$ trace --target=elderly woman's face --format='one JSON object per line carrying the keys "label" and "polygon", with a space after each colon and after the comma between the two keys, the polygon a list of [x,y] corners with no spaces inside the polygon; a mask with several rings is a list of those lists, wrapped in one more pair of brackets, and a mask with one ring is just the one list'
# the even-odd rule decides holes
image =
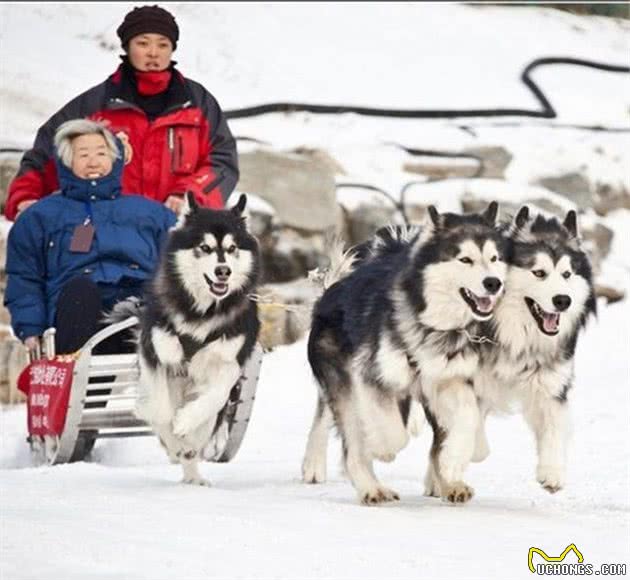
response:
{"label": "elderly woman's face", "polygon": [[111,172],[113,164],[111,153],[103,136],[98,134],[88,134],[79,136],[73,139],[71,144],[73,154],[71,170],[77,176],[84,179],[93,179],[105,176]]}
{"label": "elderly woman's face", "polygon": [[162,35],[154,33],[144,33],[134,37],[129,41],[128,52],[129,59],[132,65],[136,70],[144,72],[152,71],[155,72],[167,69],[170,63],[173,50],[170,39]]}

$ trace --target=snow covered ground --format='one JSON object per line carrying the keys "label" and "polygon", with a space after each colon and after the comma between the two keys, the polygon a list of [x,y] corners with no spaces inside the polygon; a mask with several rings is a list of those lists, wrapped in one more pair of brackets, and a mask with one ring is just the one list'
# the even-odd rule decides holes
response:
{"label": "snow covered ground", "polygon": [[3,410],[0,491],[2,506],[0,576],[4,579],[40,579],[295,578],[528,578],[527,551],[533,545],[552,555],[574,542],[588,563],[628,562],[629,506],[628,444],[630,434],[627,379],[629,375],[630,313],[626,302],[602,310],[599,320],[591,322],[578,349],[575,389],[573,393],[574,424],[568,487],[551,497],[534,480],[535,453],[533,439],[519,416],[489,420],[490,458],[468,470],[477,496],[465,507],[452,507],[421,494],[429,440],[428,429],[391,464],[377,465],[382,479],[401,493],[400,503],[374,508],[359,506],[352,485],[340,474],[338,440],[330,442],[329,483],[313,486],[299,482],[301,459],[315,401],[315,388],[307,368],[305,342],[278,349],[265,358],[252,420],[243,447],[232,464],[205,464],[202,472],[212,480],[213,488],[193,488],[179,484],[180,468],[170,465],[154,439],[97,442],[93,462],[44,468],[29,468],[24,439],[25,413],[23,408]]}
{"label": "snow covered ground", "polygon": [[[154,439],[99,441],[91,462],[46,468],[32,468],[25,443],[25,409],[4,407],[0,413],[0,577],[4,580],[30,579],[295,578],[526,578],[528,549],[533,545],[553,556],[574,542],[590,564],[630,562],[629,381],[630,311],[628,301],[602,308],[598,320],[592,320],[578,347],[570,471],[567,489],[551,497],[534,482],[534,441],[519,417],[497,418],[488,423],[492,456],[468,471],[477,495],[469,505],[454,508],[420,495],[430,436],[426,431],[391,464],[377,466],[381,477],[402,494],[400,503],[374,509],[359,506],[350,483],[340,474],[338,442],[332,441],[328,484],[310,487],[299,483],[300,463],[314,407],[315,390],[307,363],[304,341],[266,355],[252,422],[235,462],[202,466],[214,485],[210,490],[179,485],[179,468],[170,465]],[[569,56],[627,65],[630,43],[628,24],[601,18],[584,19],[549,9],[512,9],[476,6],[383,3],[239,4],[169,3],[183,31],[177,58],[186,74],[206,84],[226,109],[277,101],[415,108],[537,107],[518,79],[524,65],[541,56]],[[325,147],[355,177],[396,193],[411,176],[400,169],[409,156],[386,142],[394,141],[411,147],[456,149],[474,145],[500,144],[520,153],[508,170],[509,191],[516,191],[549,167],[568,172],[583,164],[592,181],[603,175],[627,183],[630,152],[628,134],[583,132],[555,126],[564,123],[628,127],[628,78],[563,67],[535,73],[561,114],[556,122],[531,122],[519,129],[483,120],[461,122],[370,119],[354,115],[332,116],[273,114],[230,122],[235,134],[264,140],[278,147]],[[0,5],[0,145],[28,146],[38,126],[76,93],[101,81],[117,63],[115,28],[132,3],[21,4]],[[605,269],[621,286],[630,287],[630,211],[620,210],[605,219],[617,234]],[[433,193],[442,210],[454,199],[441,183]],[[497,183],[455,184],[471,192]]]}

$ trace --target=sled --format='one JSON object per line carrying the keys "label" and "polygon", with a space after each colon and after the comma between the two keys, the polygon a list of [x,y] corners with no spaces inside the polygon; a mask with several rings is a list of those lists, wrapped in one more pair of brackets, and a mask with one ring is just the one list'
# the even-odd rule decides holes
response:
{"label": "sled", "polygon": [[[75,355],[55,355],[54,339],[55,329],[48,329],[43,336],[44,356],[37,352],[20,376],[18,387],[27,395],[28,439],[34,461],[38,464],[54,465],[83,460],[88,455],[97,439],[149,436],[154,434],[147,423],[135,416],[134,409],[138,395],[139,365],[137,354],[100,355],[93,352],[100,343],[117,333],[122,332],[139,324],[136,316],[110,325],[91,337]],[[235,457],[245,436],[252,410],[262,361],[262,348],[257,344],[253,353],[243,366],[241,376],[232,389],[226,404],[219,414],[213,433],[223,432],[224,436],[212,446],[212,454],[204,454],[205,459],[216,462],[228,462]]]}

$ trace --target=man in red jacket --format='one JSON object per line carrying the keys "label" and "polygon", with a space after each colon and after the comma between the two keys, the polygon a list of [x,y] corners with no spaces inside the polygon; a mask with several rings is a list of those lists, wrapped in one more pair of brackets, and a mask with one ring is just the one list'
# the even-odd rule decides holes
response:
{"label": "man in red jacket", "polygon": [[221,208],[239,179],[236,144],[218,102],[201,84],[183,77],[171,59],[179,38],[179,29],[172,14],[156,5],[135,8],[127,14],[117,31],[125,54],[119,67],[106,81],[90,89],[69,102],[39,129],[33,148],[23,155],[18,173],[10,185],[5,211],[7,218],[13,221],[20,211],[59,188],[54,158],[53,135],[63,122],[76,118],[87,118],[103,122],[126,144],[127,152],[122,184],[123,193],[136,193],[161,202],[177,212],[186,191],[192,191],[201,206]]}

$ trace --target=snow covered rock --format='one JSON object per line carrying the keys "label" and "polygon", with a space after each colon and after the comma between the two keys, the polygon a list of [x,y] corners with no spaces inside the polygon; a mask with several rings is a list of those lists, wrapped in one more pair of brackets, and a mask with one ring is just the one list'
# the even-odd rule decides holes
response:
{"label": "snow covered rock", "polygon": [[330,162],[322,160],[322,155],[302,152],[282,153],[260,149],[252,152],[246,152],[239,155],[240,179],[238,185],[238,190],[254,193],[264,199],[274,208],[281,223],[287,226],[311,232],[321,232],[336,225],[338,218],[338,211],[335,194],[334,169]]}
{"label": "snow covered rock", "polygon": [[17,390],[17,378],[27,363],[27,357],[26,350],[20,341],[16,339],[8,328],[0,326],[0,403],[7,404],[11,404],[24,401],[24,397],[21,392]]}
{"label": "snow covered rock", "polygon": [[11,181],[17,172],[19,164],[19,157],[14,154],[3,154],[0,157],[0,212],[3,212],[6,201],[8,187]]}
{"label": "snow covered rock", "polygon": [[513,154],[509,152],[506,148],[499,146],[478,146],[464,149],[463,153],[479,158],[481,161],[481,170],[478,177],[491,178],[503,178],[506,170],[513,158]]}

